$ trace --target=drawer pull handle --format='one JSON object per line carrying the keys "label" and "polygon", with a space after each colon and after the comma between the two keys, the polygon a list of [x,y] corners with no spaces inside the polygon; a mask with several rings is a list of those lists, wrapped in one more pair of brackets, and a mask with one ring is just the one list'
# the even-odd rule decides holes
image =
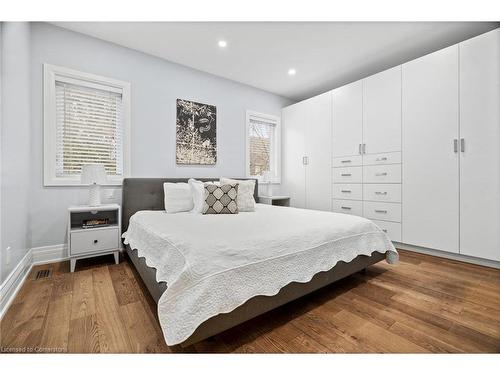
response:
{"label": "drawer pull handle", "polygon": [[351,210],[351,207],[343,206],[341,206],[341,208],[347,210]]}
{"label": "drawer pull handle", "polygon": [[346,177],[353,175],[350,173],[344,173],[342,174],[341,175],[341,176]]}
{"label": "drawer pull handle", "polygon": [[380,157],[382,158],[377,158],[376,161],[387,161],[387,157]]}
{"label": "drawer pull handle", "polygon": [[96,239],[92,242],[95,244],[99,243],[98,242],[98,240]]}
{"label": "drawer pull handle", "polygon": [[375,194],[378,195],[387,195],[387,191],[383,192],[379,191],[376,191]]}
{"label": "drawer pull handle", "polygon": [[350,160],[342,160],[341,163],[349,163],[352,161]]}
{"label": "drawer pull handle", "polygon": [[351,193],[351,190],[341,190],[342,193]]}
{"label": "drawer pull handle", "polygon": [[375,210],[376,213],[387,213],[387,210]]}
{"label": "drawer pull handle", "polygon": [[383,172],[381,173],[376,173],[375,176],[387,176],[387,172]]}

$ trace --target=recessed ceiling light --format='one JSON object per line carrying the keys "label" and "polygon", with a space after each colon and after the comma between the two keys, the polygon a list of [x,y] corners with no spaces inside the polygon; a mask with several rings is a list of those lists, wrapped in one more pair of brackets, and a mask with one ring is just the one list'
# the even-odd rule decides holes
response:
{"label": "recessed ceiling light", "polygon": [[296,74],[296,69],[292,68],[291,67],[288,71],[288,75],[292,76]]}
{"label": "recessed ceiling light", "polygon": [[227,42],[224,40],[219,40],[218,42],[218,46],[222,48],[225,48],[227,46]]}

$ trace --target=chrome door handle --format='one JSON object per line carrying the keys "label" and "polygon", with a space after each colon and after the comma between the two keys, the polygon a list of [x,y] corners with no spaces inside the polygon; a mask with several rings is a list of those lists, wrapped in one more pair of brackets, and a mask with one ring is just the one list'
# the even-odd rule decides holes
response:
{"label": "chrome door handle", "polygon": [[383,172],[381,173],[376,173],[375,176],[387,176],[387,172]]}
{"label": "chrome door handle", "polygon": [[387,213],[387,210],[375,210],[376,213]]}
{"label": "chrome door handle", "polygon": [[385,192],[376,191],[375,194],[378,195],[387,195],[387,191]]}
{"label": "chrome door handle", "polygon": [[454,153],[457,153],[458,151],[458,139],[454,139],[453,141]]}
{"label": "chrome door handle", "polygon": [[341,206],[342,209],[351,210],[351,207],[343,206]]}
{"label": "chrome door handle", "polygon": [[350,173],[345,173],[341,174],[341,176],[347,177],[353,175]]}
{"label": "chrome door handle", "polygon": [[362,144],[359,144],[359,149],[358,150],[359,154],[362,154]]}
{"label": "chrome door handle", "polygon": [[387,157],[383,157],[381,158],[377,158],[376,161],[387,161]]}
{"label": "chrome door handle", "polygon": [[466,152],[465,151],[465,139],[463,138],[461,138],[460,143],[460,148],[462,153]]}
{"label": "chrome door handle", "polygon": [[351,190],[341,190],[342,193],[351,193]]}
{"label": "chrome door handle", "polygon": [[350,160],[342,160],[341,163],[349,163],[352,161]]}

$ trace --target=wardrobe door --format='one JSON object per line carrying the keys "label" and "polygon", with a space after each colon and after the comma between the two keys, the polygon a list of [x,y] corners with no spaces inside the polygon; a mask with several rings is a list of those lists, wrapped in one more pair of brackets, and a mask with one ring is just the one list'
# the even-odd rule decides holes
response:
{"label": "wardrobe door", "polygon": [[458,253],[459,245],[459,161],[458,154],[454,149],[454,140],[458,138],[458,44],[402,65],[402,71],[403,175],[402,208],[403,215],[402,242],[450,252]]}
{"label": "wardrobe door", "polygon": [[334,90],[332,91],[333,103],[333,142],[332,144],[334,157],[356,155],[360,154],[360,146],[362,142],[362,81],[357,81]]}
{"label": "wardrobe door", "polygon": [[460,44],[460,136],[463,140],[460,157],[460,254],[500,261],[500,28],[466,41]]}
{"label": "wardrobe door", "polygon": [[304,103],[299,103],[282,109],[282,185],[284,193],[290,196],[290,206],[302,208],[305,208],[305,165],[303,164],[305,155],[305,136],[304,131],[306,120]]}
{"label": "wardrobe door", "polygon": [[310,209],[323,210],[329,211],[331,208],[332,182],[331,178],[332,172],[331,144],[332,130],[332,105],[331,92],[328,92],[305,101],[307,121],[305,123],[304,135],[306,139],[306,153],[307,157],[306,174],[306,207]]}
{"label": "wardrobe door", "polygon": [[401,151],[401,65],[366,78],[363,82],[363,142],[365,145],[365,153],[370,154],[388,152]]}

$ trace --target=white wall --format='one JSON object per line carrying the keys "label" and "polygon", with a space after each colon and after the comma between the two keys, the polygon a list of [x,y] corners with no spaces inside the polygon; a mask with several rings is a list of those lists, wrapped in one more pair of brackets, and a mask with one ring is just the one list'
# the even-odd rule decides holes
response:
{"label": "white wall", "polygon": [[[88,190],[80,188],[43,187],[42,100],[42,63],[49,63],[131,82],[132,92],[132,176],[137,177],[196,177],[245,176],[245,113],[248,109],[280,116],[282,107],[291,104],[290,100],[241,84],[176,64],[110,43],[43,23],[34,23],[31,29],[32,48],[31,53],[31,88],[32,92],[31,157],[32,166],[30,215],[31,219],[32,247],[61,244],[66,242],[66,210],[69,205],[86,203]],[[175,165],[175,114],[177,97],[217,105],[217,130],[218,156],[217,165],[212,167],[184,167]],[[116,190],[116,198],[104,200],[121,202],[120,190]]]}
{"label": "white wall", "polygon": [[30,23],[16,23],[2,22],[1,65],[2,122],[1,131],[1,260],[1,273],[0,278],[2,282],[26,253],[31,244],[29,210],[32,159],[30,137],[31,133],[30,110],[31,89],[30,70]]}

